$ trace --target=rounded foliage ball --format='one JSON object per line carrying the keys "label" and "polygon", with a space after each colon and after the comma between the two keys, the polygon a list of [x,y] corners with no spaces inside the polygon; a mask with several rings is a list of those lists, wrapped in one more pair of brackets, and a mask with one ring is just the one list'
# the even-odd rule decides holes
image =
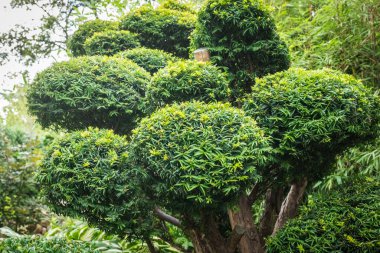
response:
{"label": "rounded foliage ball", "polygon": [[82,129],[91,126],[112,129],[119,133],[126,133],[135,127],[136,120],[141,116],[144,93],[151,76],[143,69],[131,61],[122,58],[93,56],[94,57],[78,57],[65,62],[60,62],[39,73],[30,87],[27,94],[29,110],[33,115],[37,116],[37,121],[44,127],[53,126],[65,128],[69,130]]}
{"label": "rounded foliage ball", "polygon": [[67,42],[67,47],[74,57],[85,55],[86,55],[86,52],[84,46],[85,41],[89,38],[92,37],[93,34],[97,32],[102,32],[108,30],[117,30],[119,25],[117,22],[110,21],[106,21],[97,19],[95,20],[89,21],[79,26],[78,30],[74,32],[74,33],[69,39]]}
{"label": "rounded foliage ball", "polygon": [[133,48],[139,47],[140,43],[138,39],[138,35],[127,31],[115,31],[109,30],[111,31],[107,31],[94,33],[94,35],[86,40],[84,44],[84,47],[87,55],[106,55],[110,56],[122,51]]}
{"label": "rounded foliage ball", "polygon": [[112,130],[101,130],[94,128],[87,129],[89,130],[72,132],[59,139],[55,140],[48,148],[45,157],[42,161],[37,177],[37,181],[41,185],[42,193],[48,203],[56,213],[72,217],[83,217],[90,223],[104,230],[122,235],[137,236],[143,235],[150,226],[150,215],[153,208],[149,209],[149,204],[144,202],[143,194],[139,190],[138,180],[142,177],[141,173],[128,164],[128,143],[125,137],[114,134]]}
{"label": "rounded foliage ball", "polygon": [[287,46],[280,39],[276,32],[276,28],[273,20],[270,16],[267,7],[263,5],[262,1],[252,0],[239,0],[235,1],[215,0],[208,0],[199,13],[196,27],[191,37],[191,53],[198,48],[205,47],[209,49],[211,54],[211,60],[218,65],[227,67],[234,76],[235,81],[234,86],[237,92],[249,90],[250,86],[254,81],[254,77],[260,77],[267,74],[283,70],[288,69],[290,65],[290,60]]}
{"label": "rounded foliage ball", "polygon": [[160,69],[166,67],[170,61],[174,61],[177,59],[172,54],[156,49],[143,48],[139,47],[141,48],[136,48],[124,51],[117,54],[116,56],[124,58],[131,60],[144,69],[152,74],[156,73]]}
{"label": "rounded foliage ball", "polygon": [[194,28],[195,22],[195,15],[189,12],[167,9],[160,7],[156,9],[149,5],[143,5],[143,6],[130,12],[121,19],[121,24],[120,28],[123,30],[127,30],[139,34],[140,41],[142,45],[149,48],[160,49],[180,57],[187,57],[190,43],[189,38],[190,34]]}
{"label": "rounded foliage ball", "polygon": [[131,140],[131,160],[148,174],[146,185],[151,185],[152,195],[161,200],[163,205],[167,204],[166,208],[173,210],[189,210],[189,202],[195,208],[200,206],[219,207],[233,201],[259,178],[260,170],[270,161],[271,148],[269,144],[269,140],[253,119],[249,117],[241,110],[222,103],[185,102],[185,103],[171,105],[157,111],[149,117],[143,119],[138,127],[134,130]]}
{"label": "rounded foliage ball", "polygon": [[89,242],[69,241],[65,239],[60,239],[56,238],[48,239],[41,237],[14,237],[2,240],[0,244],[0,252],[4,252],[24,253],[28,252],[49,253],[65,253],[69,252],[76,253],[100,253],[95,244]]}
{"label": "rounded foliage ball", "polygon": [[147,87],[147,99],[151,109],[161,107],[166,104],[177,103],[193,100],[208,102],[213,102],[227,100],[230,94],[229,85],[226,75],[218,68],[209,63],[205,63],[192,60],[182,60],[180,61],[172,62],[166,67],[158,71],[153,77],[150,83]]}
{"label": "rounded foliage ball", "polygon": [[380,241],[380,217],[379,213],[380,207],[380,182],[378,178],[354,178],[335,189],[329,191],[328,194],[318,194],[310,199],[307,206],[302,207],[298,217],[288,222],[274,237],[270,237],[267,244],[267,253],[276,253],[281,252],[285,253],[302,252],[313,252],[317,253],[334,252],[360,252],[373,253],[378,252]]}
{"label": "rounded foliage ball", "polygon": [[309,179],[320,178],[334,160],[335,156],[352,144],[357,144],[371,137],[376,133],[380,119],[380,98],[358,80],[351,76],[329,69],[317,70],[291,69],[287,71],[281,72],[258,79],[250,94],[243,100],[243,109],[257,121],[259,126],[274,138],[276,148],[281,155],[283,165],[290,165],[295,176],[308,176]]}
{"label": "rounded foliage ball", "polygon": [[160,6],[162,8],[174,10],[180,11],[187,12],[195,13],[195,10],[194,10],[192,5],[187,3],[181,3],[177,0],[167,0],[163,2],[162,2]]}

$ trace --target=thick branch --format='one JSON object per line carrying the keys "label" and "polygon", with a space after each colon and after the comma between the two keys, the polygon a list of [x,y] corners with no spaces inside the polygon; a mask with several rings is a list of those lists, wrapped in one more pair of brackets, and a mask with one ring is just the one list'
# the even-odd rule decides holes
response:
{"label": "thick branch", "polygon": [[168,214],[167,214],[157,207],[156,207],[154,211],[155,215],[160,219],[167,222],[172,223],[170,224],[174,225],[178,227],[181,227],[181,221],[176,218]]}
{"label": "thick branch", "polygon": [[288,220],[295,217],[297,213],[297,210],[299,206],[307,185],[307,178],[305,178],[293,184],[292,184],[290,189],[285,199],[282,204],[281,209],[274,228],[273,231],[272,235],[275,235],[285,224]]}

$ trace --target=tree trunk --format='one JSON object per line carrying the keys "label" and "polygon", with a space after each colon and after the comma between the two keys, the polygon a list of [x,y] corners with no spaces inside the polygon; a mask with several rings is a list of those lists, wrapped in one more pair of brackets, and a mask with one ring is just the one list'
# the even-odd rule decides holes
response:
{"label": "tree trunk", "polygon": [[245,232],[241,239],[239,243],[239,248],[241,253],[264,253],[264,249],[261,243],[261,240],[257,228],[253,222],[251,206],[246,195],[245,195],[240,198],[239,203],[239,210],[235,212],[231,210],[228,211],[230,220],[231,227],[233,229],[238,225],[244,228]]}
{"label": "tree trunk", "polygon": [[298,182],[292,184],[290,189],[285,199],[282,204],[281,209],[274,228],[272,235],[275,235],[285,224],[289,219],[293,218],[297,215],[297,211],[306,188],[308,182],[306,177]]}
{"label": "tree trunk", "polygon": [[[263,214],[260,220],[260,234],[262,239],[272,234],[275,224],[281,209],[281,205],[284,199],[284,189],[282,188],[276,188],[278,189],[271,188],[273,189],[268,189],[265,196],[265,205]],[[262,244],[264,244],[264,241],[262,241]]]}

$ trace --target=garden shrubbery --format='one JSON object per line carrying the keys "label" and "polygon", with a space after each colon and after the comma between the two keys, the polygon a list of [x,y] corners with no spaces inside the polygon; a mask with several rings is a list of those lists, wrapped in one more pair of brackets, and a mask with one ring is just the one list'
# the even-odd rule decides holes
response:
{"label": "garden shrubbery", "polygon": [[81,242],[69,241],[61,239],[45,239],[37,237],[34,238],[26,237],[14,238],[10,238],[0,241],[0,252],[5,253],[30,253],[34,252],[43,253],[96,253],[100,253],[93,244],[86,242]]}
{"label": "garden shrubbery", "polygon": [[141,45],[138,39],[138,35],[127,31],[115,31],[109,30],[111,31],[99,32],[95,33],[93,36],[87,39],[84,44],[86,55],[106,55],[111,56],[121,51],[138,47]]}

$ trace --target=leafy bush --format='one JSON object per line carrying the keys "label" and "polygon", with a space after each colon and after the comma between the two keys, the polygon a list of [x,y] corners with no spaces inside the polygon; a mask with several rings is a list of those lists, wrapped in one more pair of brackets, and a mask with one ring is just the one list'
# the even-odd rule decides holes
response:
{"label": "leafy bush", "polygon": [[24,133],[18,130],[8,129],[2,129],[0,126],[0,227],[7,226],[20,233],[32,233],[36,227],[45,217],[43,207],[37,197],[38,193],[38,187],[33,179],[33,175],[36,169],[36,164],[41,155],[39,151],[40,145],[39,141],[31,138]]}
{"label": "leafy bush", "polygon": [[248,115],[252,115],[257,121],[259,126],[265,129],[274,139],[276,149],[280,152],[282,165],[294,165],[294,175],[302,176],[308,175],[310,180],[321,175],[324,171],[330,167],[336,156],[349,145],[360,143],[375,134],[380,120],[380,100],[378,94],[374,94],[359,81],[351,76],[327,69],[311,71],[300,69],[290,69],[290,70],[270,75],[258,80],[252,89],[252,93],[244,99],[243,106]]}
{"label": "leafy bush", "polygon": [[330,174],[314,185],[314,187],[320,187],[327,190],[331,189],[334,185],[338,184],[339,185],[346,181],[350,180],[352,176],[356,175],[367,176],[373,177],[380,178],[380,137],[378,137],[372,142],[368,143],[355,147],[353,147],[347,150],[340,156],[338,158],[335,164],[333,173]]}
{"label": "leafy bush", "polygon": [[143,194],[139,192],[138,181],[142,175],[127,163],[128,154],[126,138],[113,134],[112,130],[102,130],[91,128],[85,131],[74,132],[56,141],[50,146],[40,167],[37,179],[42,188],[42,193],[48,203],[56,213],[74,217],[80,216],[84,218],[90,223],[104,230],[123,235],[128,234],[131,238],[148,233],[151,228],[151,221],[150,217],[153,210],[147,203],[143,202]]}
{"label": "leafy bush", "polygon": [[85,55],[86,53],[84,46],[85,41],[89,38],[92,37],[93,34],[97,32],[102,32],[108,30],[117,30],[118,28],[118,24],[117,22],[107,21],[97,19],[95,20],[89,21],[79,26],[79,27],[69,39],[67,42],[67,47],[74,57]]}
{"label": "leafy bush", "polygon": [[177,10],[177,11],[190,12],[195,13],[195,12],[191,5],[187,3],[181,3],[177,0],[167,0],[163,2],[162,2],[160,6],[161,7],[166,9]]}
{"label": "leafy bush", "polygon": [[254,77],[259,77],[289,68],[290,62],[287,46],[280,39],[276,32],[276,28],[272,18],[270,17],[268,8],[263,5],[261,1],[251,0],[226,1],[224,0],[209,0],[201,10],[198,15],[198,20],[194,31],[191,37],[191,50],[203,47],[209,48],[211,55],[211,60],[218,65],[227,67],[234,76],[234,87],[238,93],[242,90],[249,90],[250,86],[254,81]]}
{"label": "leafy bush", "polygon": [[[380,36],[380,31],[375,28],[380,26],[380,19],[378,18],[380,6],[380,2],[371,0],[314,0],[310,2],[294,0],[264,0],[274,7],[273,14],[278,25],[278,29],[281,35],[289,46],[291,52],[293,65],[310,69],[326,67],[337,69],[361,79],[367,84],[379,87],[380,81],[380,47],[378,40]],[[349,38],[346,34],[350,34]]]}
{"label": "leafy bush", "polygon": [[229,84],[225,74],[216,67],[208,63],[204,63],[190,60],[185,61],[184,60],[171,63],[165,68],[158,71],[153,77],[147,88],[146,96],[153,109],[168,104],[175,102],[181,102],[193,100],[208,102],[213,102],[225,100],[229,97],[230,93],[228,85]]}
{"label": "leafy bush", "polygon": [[150,48],[160,49],[180,57],[188,57],[189,40],[189,36],[194,27],[195,21],[195,16],[193,13],[167,9],[160,7],[156,9],[149,5],[145,5],[137,9],[132,11],[121,19],[121,29],[130,31],[139,34],[140,41],[143,46]]}
{"label": "leafy bush", "polygon": [[100,251],[96,250],[94,245],[90,243],[82,242],[68,241],[59,239],[55,239],[49,240],[37,237],[33,238],[25,237],[19,238],[11,238],[0,241],[0,251],[5,253],[9,252],[16,253],[65,253],[69,252],[72,253],[99,253]]}
{"label": "leafy bush", "polygon": [[115,31],[109,30],[111,31],[107,31],[94,33],[94,35],[86,40],[84,44],[84,47],[87,55],[106,55],[110,56],[115,54],[118,52],[133,48],[139,47],[140,45],[137,34],[132,33],[128,31]]}
{"label": "leafy bush", "polygon": [[269,239],[267,246],[267,253],[308,252],[322,253],[339,252],[360,252],[373,253],[378,252],[380,241],[380,216],[378,212],[380,208],[380,184],[378,179],[361,177],[360,179],[351,178],[351,180],[338,188],[316,196],[310,199],[308,205],[303,207],[299,217],[289,222],[276,236]]}
{"label": "leafy bush", "polygon": [[258,170],[267,164],[269,154],[271,150],[268,139],[253,119],[247,117],[242,110],[234,108],[227,104],[217,103],[206,104],[201,102],[188,102],[179,105],[175,104],[159,110],[141,121],[139,127],[134,130],[131,142],[131,159],[149,175],[145,184],[151,186],[152,194],[170,209],[188,210],[202,206],[224,205],[246,190],[254,181],[258,180]]}
{"label": "leafy bush", "polygon": [[120,53],[115,56],[125,58],[131,60],[141,67],[152,74],[156,73],[160,69],[166,67],[170,61],[174,61],[177,59],[171,54],[165,52],[161,50],[144,48],[134,48],[136,49],[131,49]]}
{"label": "leafy bush", "polygon": [[63,127],[70,130],[81,129],[91,126],[98,126],[104,128],[114,129],[115,131],[125,133],[134,128],[135,122],[139,118],[142,105],[142,100],[146,86],[150,78],[150,74],[134,63],[128,60],[119,58],[94,56],[95,57],[78,57],[65,62],[56,63],[49,68],[38,74],[28,91],[28,100],[30,112],[37,117],[37,121],[44,127],[52,126]]}

